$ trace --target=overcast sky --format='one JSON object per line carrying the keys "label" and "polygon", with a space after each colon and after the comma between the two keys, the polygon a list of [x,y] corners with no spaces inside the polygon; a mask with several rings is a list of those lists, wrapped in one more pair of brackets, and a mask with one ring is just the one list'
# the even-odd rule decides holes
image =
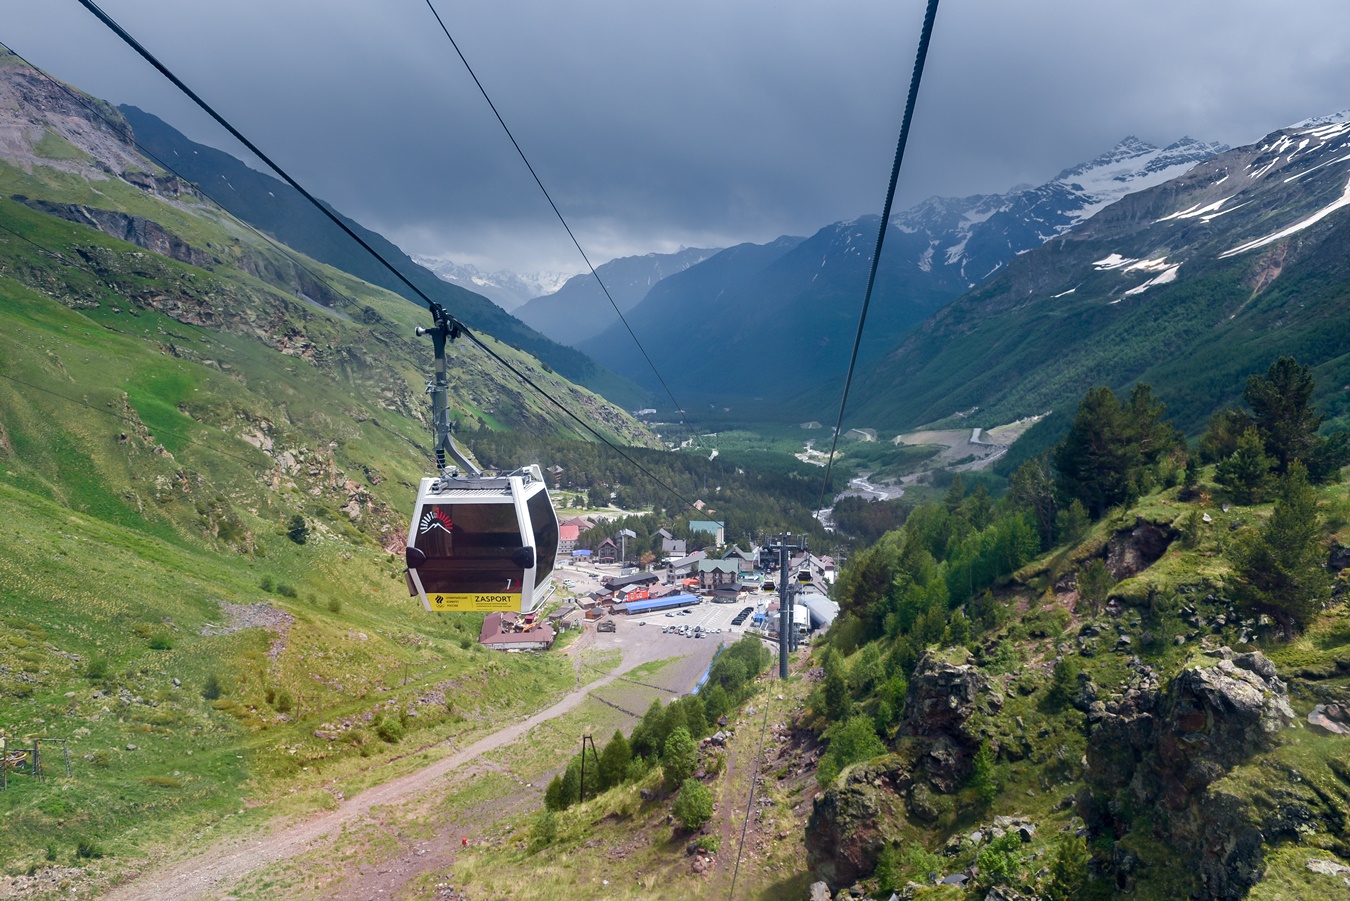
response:
{"label": "overcast sky", "polygon": [[[432,0],[594,264],[629,255],[810,234],[830,222],[881,211],[925,3],[920,0],[685,0],[673,4],[625,0]],[[583,263],[422,0],[100,0],[101,7],[314,193],[413,252],[517,273],[582,271]],[[938,17],[900,183],[897,210],[931,195],[963,195],[1040,182],[1111,147],[1128,134],[1163,145],[1183,135],[1240,145],[1300,119],[1350,108],[1350,4],[1335,0],[945,0]],[[30,61],[98,97],[143,107],[197,140],[243,156],[240,147],[74,0],[0,0],[0,39]]]}

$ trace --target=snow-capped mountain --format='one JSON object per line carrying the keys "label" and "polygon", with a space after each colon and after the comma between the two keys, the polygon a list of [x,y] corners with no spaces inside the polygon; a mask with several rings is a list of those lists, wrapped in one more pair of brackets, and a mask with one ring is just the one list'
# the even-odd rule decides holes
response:
{"label": "snow-capped mountain", "polygon": [[485,273],[471,265],[457,263],[447,257],[431,257],[414,255],[413,259],[441,279],[487,297],[507,312],[511,312],[534,297],[555,292],[572,276],[565,273],[547,273],[519,274],[505,270],[489,273]]}
{"label": "snow-capped mountain", "polygon": [[1123,196],[1173,179],[1203,160],[1228,150],[1228,146],[1185,137],[1163,148],[1131,136],[1092,160],[1063,170],[1054,179],[1039,186],[1016,186],[1006,193],[955,198],[934,197],[892,216],[892,224],[902,232],[926,235],[929,246],[918,261],[921,268],[954,267],[967,288],[992,275],[1017,254],[1023,253],[1070,229]]}
{"label": "snow-capped mountain", "polygon": [[[1122,390],[1138,380],[1151,383],[1182,430],[1198,432],[1212,411],[1239,400],[1247,376],[1264,370],[1279,356],[1290,355],[1317,370],[1329,418],[1350,415],[1350,314],[1345,298],[1350,278],[1350,113],[1307,120],[1274,132],[1259,141],[1209,157],[1178,176],[1128,194],[1069,231],[1016,258],[998,274],[939,311],[859,376],[857,415],[870,424],[932,422],[978,405],[985,422],[1009,421],[1029,412],[1070,411],[1085,391],[1099,384]],[[1101,183],[1071,169],[1059,183]],[[1148,180],[1170,165],[1151,169],[1122,162]]]}

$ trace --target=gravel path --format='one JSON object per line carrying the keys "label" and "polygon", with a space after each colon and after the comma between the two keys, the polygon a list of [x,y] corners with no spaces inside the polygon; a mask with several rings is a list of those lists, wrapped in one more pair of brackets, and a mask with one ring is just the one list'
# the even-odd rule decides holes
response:
{"label": "gravel path", "polygon": [[[595,690],[615,683],[624,688],[624,673],[645,662],[680,656],[653,678],[673,695],[689,690],[709,665],[718,643],[714,641],[693,641],[664,633],[654,625],[643,627],[624,619],[615,634],[597,635],[590,630],[568,649],[577,665],[579,686],[550,707],[484,737],[441,760],[340,801],[337,807],[292,824],[279,825],[262,835],[225,840],[190,858],[147,870],[105,896],[113,901],[137,901],[151,897],[157,901],[192,901],[225,896],[242,879],[271,864],[301,855],[342,832],[346,826],[355,826],[371,818],[373,810],[411,800],[439,787],[437,783],[479,763],[485,754],[516,742],[538,725],[575,709]],[[367,876],[356,863],[340,893],[343,898],[388,897],[426,866],[420,865],[378,868]],[[593,668],[580,666],[581,649],[615,647],[623,653],[620,664],[587,684],[586,679],[597,674]],[[705,615],[730,617],[735,611],[704,608]],[[537,791],[529,791],[530,799],[537,799]]]}

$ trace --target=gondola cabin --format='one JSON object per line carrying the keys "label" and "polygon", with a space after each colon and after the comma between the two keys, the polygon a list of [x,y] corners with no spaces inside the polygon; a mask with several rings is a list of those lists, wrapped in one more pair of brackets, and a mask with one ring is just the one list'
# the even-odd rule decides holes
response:
{"label": "gondola cabin", "polygon": [[526,613],[534,611],[550,591],[559,538],[559,525],[537,464],[508,476],[446,476],[422,479],[408,537],[406,555],[410,593],[420,597],[427,611],[485,612],[510,611]]}

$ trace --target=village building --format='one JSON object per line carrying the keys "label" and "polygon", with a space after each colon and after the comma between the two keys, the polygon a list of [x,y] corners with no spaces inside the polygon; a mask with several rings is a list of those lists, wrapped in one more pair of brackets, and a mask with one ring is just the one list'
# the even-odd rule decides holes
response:
{"label": "village building", "polygon": [[574,550],[575,550],[580,531],[579,527],[575,524],[560,524],[559,531],[558,556],[562,557],[571,555]]}
{"label": "village building", "polygon": [[707,554],[702,551],[697,551],[692,554],[670,561],[667,565],[667,580],[676,580],[693,574],[696,566],[699,562],[707,559]]}
{"label": "village building", "polygon": [[711,590],[723,585],[735,585],[739,591],[739,579],[740,571],[738,561],[734,559],[730,560],[714,560],[704,559],[696,564],[696,573],[699,580],[699,588],[705,590]]}
{"label": "village building", "polygon": [[479,640],[480,644],[490,649],[512,652],[531,650],[546,650],[552,647],[556,633],[548,623],[538,621],[533,614],[523,615],[512,612],[494,612],[485,617]]}
{"label": "village building", "polygon": [[736,560],[738,564],[738,571],[741,573],[748,573],[756,571],[758,562],[758,556],[752,552],[743,551],[737,546],[731,546],[723,555],[722,559],[727,560]]}
{"label": "village building", "polygon": [[712,544],[719,547],[725,543],[725,523],[716,521],[690,520],[689,527],[691,534],[704,533],[712,536]]}

